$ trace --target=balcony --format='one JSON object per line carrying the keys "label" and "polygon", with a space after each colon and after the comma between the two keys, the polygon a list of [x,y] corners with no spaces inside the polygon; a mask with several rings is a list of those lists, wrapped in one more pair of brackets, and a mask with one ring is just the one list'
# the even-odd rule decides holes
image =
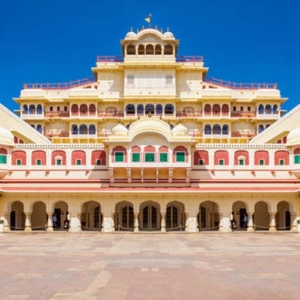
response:
{"label": "balcony", "polygon": [[49,131],[45,133],[45,136],[49,138],[60,137],[69,137],[70,135],[68,131]]}
{"label": "balcony", "polygon": [[231,113],[231,117],[236,118],[255,118],[256,114],[256,112],[250,111],[232,111]]}
{"label": "balcony", "polygon": [[197,118],[202,116],[202,111],[186,112],[188,111],[176,111],[176,117],[183,118]]}
{"label": "balcony", "polygon": [[65,118],[70,116],[70,113],[67,111],[45,111],[45,117],[48,118]]}
{"label": "balcony", "polygon": [[99,117],[106,118],[120,118],[124,117],[124,112],[115,111],[113,112],[99,111],[98,114]]}

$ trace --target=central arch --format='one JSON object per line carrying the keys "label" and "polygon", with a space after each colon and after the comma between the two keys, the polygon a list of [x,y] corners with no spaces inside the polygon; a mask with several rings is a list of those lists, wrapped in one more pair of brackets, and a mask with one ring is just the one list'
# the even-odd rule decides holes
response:
{"label": "central arch", "polygon": [[121,231],[133,231],[134,227],[134,211],[133,204],[127,201],[121,201],[123,202],[119,202],[116,206],[115,221],[116,230]]}
{"label": "central arch", "polygon": [[99,203],[95,201],[88,201],[83,204],[82,207],[81,222],[82,230],[96,230],[101,231],[102,227],[102,220],[101,207]]}
{"label": "central arch", "polygon": [[204,230],[218,230],[219,226],[220,219],[219,215],[219,211],[217,203],[210,201],[205,201],[200,204],[199,209],[198,219],[199,225],[199,231]]}
{"label": "central arch", "polygon": [[140,206],[140,218],[139,222],[141,231],[142,230],[150,230],[148,231],[155,230],[160,230],[161,226],[161,222],[160,207],[158,203],[153,201],[148,201],[143,203]]}
{"label": "central arch", "polygon": [[185,216],[184,207],[183,203],[177,201],[173,201],[168,204],[166,210],[166,229],[167,231],[176,230],[183,230],[185,227],[185,220],[186,220]]}
{"label": "central arch", "polygon": [[19,201],[16,201],[12,203],[10,217],[10,229],[13,230],[24,230],[25,226],[25,218],[24,207],[23,203]]}

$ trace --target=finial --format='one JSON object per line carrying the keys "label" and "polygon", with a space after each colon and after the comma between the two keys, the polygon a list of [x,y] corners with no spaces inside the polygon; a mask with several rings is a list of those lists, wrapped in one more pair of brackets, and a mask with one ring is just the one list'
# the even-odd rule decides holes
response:
{"label": "finial", "polygon": [[162,34],[163,32],[163,28],[162,27],[160,31],[161,31]]}
{"label": "finial", "polygon": [[133,31],[133,27],[131,25],[130,31],[132,32]]}
{"label": "finial", "polygon": [[142,30],[144,30],[144,24],[142,27]]}
{"label": "finial", "polygon": [[147,18],[145,18],[146,23],[147,21],[149,25],[149,28],[151,28],[151,19],[152,15],[151,12]]}
{"label": "finial", "polygon": [[170,27],[167,27],[167,31],[170,31],[169,28]]}
{"label": "finial", "polygon": [[158,26],[156,24],[155,29],[158,30]]}
{"label": "finial", "polygon": [[140,32],[139,31],[139,29],[137,27],[136,33]]}

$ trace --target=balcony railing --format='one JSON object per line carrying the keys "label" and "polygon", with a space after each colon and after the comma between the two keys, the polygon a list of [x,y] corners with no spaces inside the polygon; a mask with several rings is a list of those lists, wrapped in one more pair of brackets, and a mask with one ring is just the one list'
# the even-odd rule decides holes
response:
{"label": "balcony railing", "polygon": [[176,117],[184,118],[195,117],[201,117],[202,115],[202,111],[187,112],[185,111],[176,111]]}
{"label": "balcony railing", "polygon": [[177,56],[176,58],[176,62],[203,62],[203,56]]}
{"label": "balcony railing", "polygon": [[100,117],[115,118],[124,117],[124,112],[118,112],[120,111],[112,112],[99,111],[98,114],[99,118]]}
{"label": "balcony railing", "polygon": [[208,78],[203,81],[209,84],[220,86],[232,89],[246,89],[250,90],[263,89],[277,89],[277,84],[259,83],[239,83],[227,81],[220,79],[212,78]]}
{"label": "balcony railing", "polygon": [[95,79],[93,78],[83,78],[85,79],[80,79],[73,81],[68,82],[52,83],[25,83],[24,85],[24,89],[33,89],[52,90],[59,90],[70,89],[75,87],[87,85],[89,84],[96,83]]}
{"label": "balcony railing", "polygon": [[56,111],[45,111],[45,117],[51,118],[60,117],[69,117],[70,113],[69,115],[69,112],[59,111],[60,112]]}
{"label": "balcony railing", "polygon": [[124,62],[124,58],[120,56],[97,56],[97,62]]}
{"label": "balcony railing", "polygon": [[231,113],[231,117],[241,117],[252,118],[256,116],[256,112],[246,111],[232,111]]}

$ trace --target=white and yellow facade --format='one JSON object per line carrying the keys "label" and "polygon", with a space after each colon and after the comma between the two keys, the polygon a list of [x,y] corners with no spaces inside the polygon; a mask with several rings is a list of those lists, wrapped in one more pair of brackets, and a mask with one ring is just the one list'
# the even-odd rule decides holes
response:
{"label": "white and yellow facade", "polygon": [[[124,231],[166,231],[179,230],[189,232],[208,230],[231,231],[230,216],[233,211],[237,229],[251,231],[255,229],[274,231],[279,230],[296,231],[299,216],[300,134],[296,120],[300,115],[299,107],[282,117],[281,105],[286,99],[282,98],[276,84],[239,84],[208,78],[208,71],[201,56],[178,57],[177,53],[179,42],[170,31],[163,33],[150,27],[137,33],[129,32],[121,42],[123,57],[100,56],[92,70],[94,78],[59,84],[25,84],[20,96],[14,100],[20,105],[19,118],[4,107],[0,106],[0,150],[1,186],[0,213],[5,231],[14,230],[63,230],[68,211],[71,217],[69,232],[96,230],[105,232]],[[58,216],[58,229],[53,229],[53,213]],[[248,222],[243,221],[246,213]]]}

